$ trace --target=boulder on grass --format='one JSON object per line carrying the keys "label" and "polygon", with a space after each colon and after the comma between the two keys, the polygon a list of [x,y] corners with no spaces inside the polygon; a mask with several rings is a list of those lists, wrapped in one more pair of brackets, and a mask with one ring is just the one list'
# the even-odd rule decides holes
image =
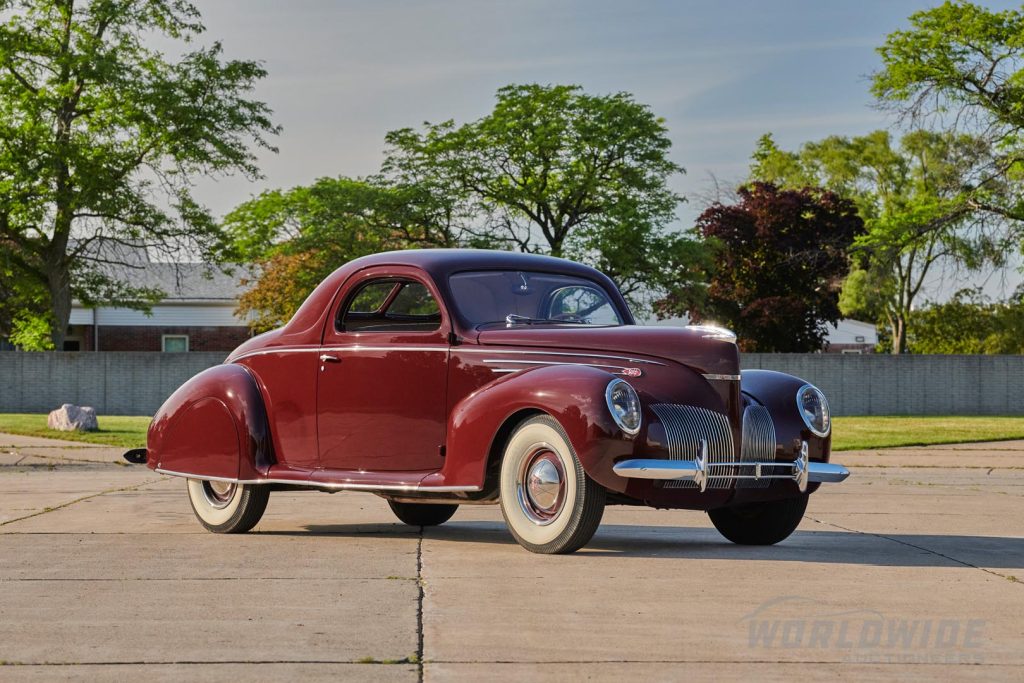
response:
{"label": "boulder on grass", "polygon": [[64,403],[61,407],[49,413],[47,423],[50,429],[62,431],[98,431],[98,424],[95,409],[87,406],[82,407]]}

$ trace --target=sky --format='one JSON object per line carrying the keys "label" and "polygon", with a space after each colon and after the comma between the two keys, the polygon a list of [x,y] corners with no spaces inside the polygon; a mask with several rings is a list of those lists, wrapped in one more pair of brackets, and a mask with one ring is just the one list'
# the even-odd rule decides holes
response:
{"label": "sky", "polygon": [[[527,0],[512,2],[457,0],[420,1],[376,0],[196,0],[208,30],[203,42],[220,40],[230,58],[261,60],[269,73],[253,94],[270,105],[283,131],[276,142],[280,152],[259,154],[265,179],[254,183],[241,178],[199,179],[196,193],[218,216],[263,190],[307,184],[320,176],[363,176],[379,169],[386,131],[450,119],[462,122],[479,118],[492,110],[496,89],[510,83],[577,84],[593,94],[626,91],[664,118],[673,144],[671,156],[688,171],[672,181],[675,189],[689,199],[679,210],[678,228],[690,227],[717,182],[728,185],[744,179],[756,138],[770,131],[784,149],[833,134],[855,135],[893,126],[894,120],[872,106],[868,76],[881,65],[875,50],[889,32],[906,27],[909,14],[940,3],[902,0],[641,1]],[[985,279],[993,295],[1017,283],[1015,274],[1004,284],[999,277]],[[1016,6],[1009,2],[987,2],[994,10]],[[951,283],[935,282],[935,290],[950,289]]]}

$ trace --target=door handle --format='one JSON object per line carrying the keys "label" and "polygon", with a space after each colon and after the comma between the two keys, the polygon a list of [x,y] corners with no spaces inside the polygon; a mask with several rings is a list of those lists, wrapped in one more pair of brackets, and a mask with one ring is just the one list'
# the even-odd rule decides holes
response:
{"label": "door handle", "polygon": [[341,359],[336,356],[328,354],[323,354],[319,356],[319,360],[323,363],[340,363]]}

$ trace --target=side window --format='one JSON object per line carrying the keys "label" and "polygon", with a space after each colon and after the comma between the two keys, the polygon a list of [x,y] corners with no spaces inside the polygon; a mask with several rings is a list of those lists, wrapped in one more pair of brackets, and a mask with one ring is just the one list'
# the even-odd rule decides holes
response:
{"label": "side window", "polygon": [[384,279],[371,281],[361,286],[346,304],[337,322],[337,329],[341,332],[365,331],[370,332],[424,332],[437,330],[440,326],[441,316],[438,304],[424,284],[409,280]]}
{"label": "side window", "polygon": [[387,300],[397,283],[390,281],[375,281],[362,286],[348,307],[348,312],[371,313],[378,312]]}
{"label": "side window", "polygon": [[554,319],[561,319],[598,324],[618,325],[622,322],[614,307],[603,292],[588,286],[573,286],[561,287],[551,294],[546,317]]}

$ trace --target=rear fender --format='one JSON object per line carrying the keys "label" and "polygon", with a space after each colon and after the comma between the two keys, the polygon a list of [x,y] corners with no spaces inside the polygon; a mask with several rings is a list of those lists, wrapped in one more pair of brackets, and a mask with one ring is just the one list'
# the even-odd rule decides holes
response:
{"label": "rear fender", "polygon": [[150,468],[197,476],[248,480],[264,477],[273,461],[272,445],[264,401],[254,378],[243,365],[227,364],[209,368],[190,379],[171,395],[155,415],[147,436],[147,464]]}

